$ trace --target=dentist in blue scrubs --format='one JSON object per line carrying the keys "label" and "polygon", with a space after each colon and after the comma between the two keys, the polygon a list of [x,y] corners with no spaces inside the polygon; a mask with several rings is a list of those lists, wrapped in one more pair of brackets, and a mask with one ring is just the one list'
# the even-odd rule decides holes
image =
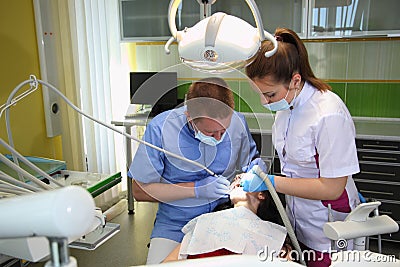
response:
{"label": "dentist in blue scrubs", "polygon": [[192,219],[202,214],[210,212],[220,203],[226,200],[230,183],[236,175],[255,158],[259,156],[255,143],[251,135],[243,115],[233,110],[234,106],[233,93],[223,79],[213,77],[203,79],[195,82],[190,86],[187,96],[186,105],[157,115],[147,126],[143,140],[171,152],[199,163],[214,172],[217,176],[212,176],[201,167],[186,162],[144,145],[140,144],[129,170],[128,177],[132,178],[134,198],[138,201],[147,201],[159,203],[151,238],[147,260],[147,264],[154,264],[162,262],[167,255],[182,241],[183,235],[181,228]]}

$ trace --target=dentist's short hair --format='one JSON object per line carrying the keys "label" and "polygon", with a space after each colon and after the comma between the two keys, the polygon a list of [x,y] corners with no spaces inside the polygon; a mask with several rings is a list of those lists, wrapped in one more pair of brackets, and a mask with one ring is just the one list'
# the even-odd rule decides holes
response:
{"label": "dentist's short hair", "polygon": [[226,81],[218,77],[212,77],[199,80],[192,83],[187,94],[186,103],[187,107],[187,111],[193,119],[200,117],[221,118],[226,118],[233,113],[234,105],[234,99],[233,94]]}

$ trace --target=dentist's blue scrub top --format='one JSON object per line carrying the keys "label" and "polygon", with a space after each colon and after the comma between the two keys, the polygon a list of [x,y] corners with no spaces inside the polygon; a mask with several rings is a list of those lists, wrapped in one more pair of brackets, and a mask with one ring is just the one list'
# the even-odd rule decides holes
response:
{"label": "dentist's blue scrub top", "polygon": [[[243,115],[237,112],[233,113],[231,123],[222,142],[215,146],[205,144],[196,139],[194,131],[187,123],[187,118],[185,114],[186,107],[182,107],[164,112],[151,120],[146,129],[143,140],[161,148],[202,164],[217,174],[225,177],[231,181],[237,173],[242,172],[242,167],[247,166],[253,158],[258,157],[258,152]],[[150,147],[140,144],[129,169],[128,176],[142,183],[172,183],[191,182],[203,179],[211,175],[199,167],[166,154]],[[211,212],[222,200],[214,200],[190,198],[167,203],[159,203],[158,210],[151,238],[166,238],[180,243],[183,237],[182,227],[193,218],[204,213]]]}

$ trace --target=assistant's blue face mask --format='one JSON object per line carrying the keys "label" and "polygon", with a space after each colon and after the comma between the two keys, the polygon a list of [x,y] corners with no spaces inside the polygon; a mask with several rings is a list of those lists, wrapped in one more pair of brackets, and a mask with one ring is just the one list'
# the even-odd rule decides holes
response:
{"label": "assistant's blue face mask", "polygon": [[193,127],[194,128],[196,132],[195,134],[195,138],[199,140],[201,142],[211,146],[216,146],[223,141],[224,138],[226,134],[226,132],[221,136],[220,140],[218,140],[211,136],[208,136],[204,134],[196,127],[194,123],[192,123]]}
{"label": "assistant's blue face mask", "polygon": [[[289,89],[285,97],[282,99],[278,101],[268,104],[263,104],[264,107],[272,111],[277,111],[286,110],[290,108],[290,104],[288,103],[286,99],[290,90]],[[293,103],[297,95],[297,89],[295,89],[295,95],[291,103]],[[289,87],[290,89],[290,84]]]}
{"label": "assistant's blue face mask", "polygon": [[290,106],[285,97],[285,98],[282,99],[276,102],[274,102],[270,104],[263,104],[264,107],[272,111],[278,111],[285,110],[289,109]]}

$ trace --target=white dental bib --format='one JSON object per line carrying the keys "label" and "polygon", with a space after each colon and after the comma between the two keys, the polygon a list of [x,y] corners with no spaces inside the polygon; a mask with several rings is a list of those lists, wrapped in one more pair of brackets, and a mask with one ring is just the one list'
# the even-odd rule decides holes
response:
{"label": "white dental bib", "polygon": [[238,254],[245,254],[256,255],[261,250],[268,249],[269,254],[274,253],[273,256],[277,257],[278,253],[282,247],[287,233],[285,228],[279,225],[266,221],[261,220],[257,215],[245,207],[238,207],[220,211],[201,215],[188,222],[182,229],[185,235],[182,241],[179,255],[179,259],[185,259],[189,255],[195,255],[215,251],[223,248]]}

